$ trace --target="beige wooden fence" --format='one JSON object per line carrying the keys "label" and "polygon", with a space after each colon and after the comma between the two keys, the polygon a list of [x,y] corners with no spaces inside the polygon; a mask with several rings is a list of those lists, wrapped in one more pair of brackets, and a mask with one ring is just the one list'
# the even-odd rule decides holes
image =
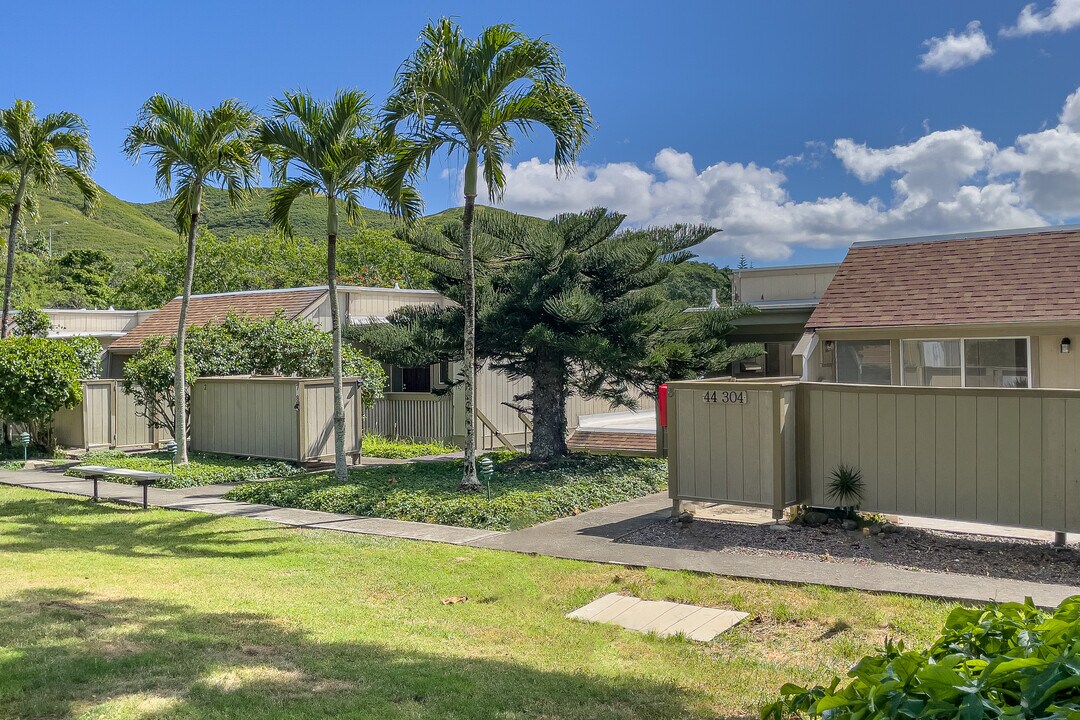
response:
{"label": "beige wooden fence", "polygon": [[798,382],[772,383],[709,381],[690,381],[668,383],[668,419],[669,493],[674,500],[718,501],[772,507],[777,514],[786,506],[798,502],[797,487],[795,396]]}
{"label": "beige wooden fence", "polygon": [[437,395],[425,393],[390,392],[364,409],[364,431],[391,437],[404,437],[429,440],[450,441],[454,436],[454,397],[450,394]]}
{"label": "beige wooden fence", "polygon": [[[333,385],[331,379],[308,379],[273,377],[223,377],[219,378],[200,378],[194,383],[191,413],[191,446],[193,450],[223,454],[281,459],[296,462],[308,462],[332,459],[334,454],[333,411]],[[354,456],[360,452],[361,404],[355,379],[345,380],[346,452]]]}
{"label": "beige wooden fence", "polygon": [[82,448],[102,447],[127,448],[149,447],[170,437],[166,431],[152,429],[146,418],[140,415],[132,397],[123,392],[117,380],[88,380],[83,382],[83,402],[74,408],[60,410],[54,416],[54,437],[57,443],[65,447]]}
{"label": "beige wooden fence", "polygon": [[699,500],[780,507],[800,503],[831,507],[836,501],[827,494],[828,477],[841,463],[855,466],[862,472],[866,487],[862,510],[1016,526],[1064,532],[1080,532],[1080,391],[1060,390],[980,388],[926,388],[786,382],[756,383],[694,381],[670,384],[667,435],[672,500]]}
{"label": "beige wooden fence", "polygon": [[818,384],[809,383],[800,388],[802,458],[805,501],[818,505],[835,504],[826,491],[829,474],[842,462],[860,468],[866,482],[866,496],[861,504],[864,510],[1073,532],[1080,531],[1080,391],[893,387]]}

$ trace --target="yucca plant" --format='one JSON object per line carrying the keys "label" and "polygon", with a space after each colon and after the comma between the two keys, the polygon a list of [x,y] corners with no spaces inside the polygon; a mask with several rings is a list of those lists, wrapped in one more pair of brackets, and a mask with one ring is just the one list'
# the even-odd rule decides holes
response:
{"label": "yucca plant", "polygon": [[858,508],[864,497],[865,485],[861,470],[851,465],[840,463],[830,475],[828,485],[828,496],[834,499],[840,508],[850,514],[854,513]]}

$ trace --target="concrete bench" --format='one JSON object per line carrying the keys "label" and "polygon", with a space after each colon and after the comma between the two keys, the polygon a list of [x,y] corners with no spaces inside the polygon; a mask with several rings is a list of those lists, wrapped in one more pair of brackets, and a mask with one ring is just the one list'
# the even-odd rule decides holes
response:
{"label": "concrete bench", "polygon": [[98,481],[103,478],[121,478],[131,480],[143,489],[143,510],[148,508],[147,495],[149,486],[169,477],[168,474],[102,466],[80,465],[70,468],[68,472],[77,474],[93,482],[93,492],[92,501],[99,502]]}

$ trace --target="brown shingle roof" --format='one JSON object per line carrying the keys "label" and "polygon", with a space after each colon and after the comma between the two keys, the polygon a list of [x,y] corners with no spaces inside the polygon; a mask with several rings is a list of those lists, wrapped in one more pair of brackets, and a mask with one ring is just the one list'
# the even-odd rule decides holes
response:
{"label": "brown shingle roof", "polygon": [[807,329],[825,329],[1069,321],[1080,321],[1080,228],[1051,229],[994,234],[983,236],[858,244],[853,245],[807,324]]}
{"label": "brown shingle roof", "polygon": [[[305,288],[303,289],[256,292],[228,293],[213,295],[194,295],[190,298],[186,320],[187,327],[205,324],[209,321],[222,321],[230,312],[250,317],[270,317],[280,310],[289,318],[295,317],[326,293],[325,289]],[[110,350],[137,350],[145,338],[156,335],[169,336],[176,334],[179,318],[181,298],[174,298],[144,321],[110,345]]]}

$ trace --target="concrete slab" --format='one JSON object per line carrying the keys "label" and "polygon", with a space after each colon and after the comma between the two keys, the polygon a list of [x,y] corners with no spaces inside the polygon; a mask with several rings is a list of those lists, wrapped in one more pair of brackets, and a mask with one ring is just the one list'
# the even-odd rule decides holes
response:
{"label": "concrete slab", "polygon": [[613,624],[635,632],[652,633],[665,637],[679,634],[703,642],[708,642],[746,617],[747,613],[662,601],[651,601],[614,593],[602,597],[570,613],[566,617],[583,621]]}

